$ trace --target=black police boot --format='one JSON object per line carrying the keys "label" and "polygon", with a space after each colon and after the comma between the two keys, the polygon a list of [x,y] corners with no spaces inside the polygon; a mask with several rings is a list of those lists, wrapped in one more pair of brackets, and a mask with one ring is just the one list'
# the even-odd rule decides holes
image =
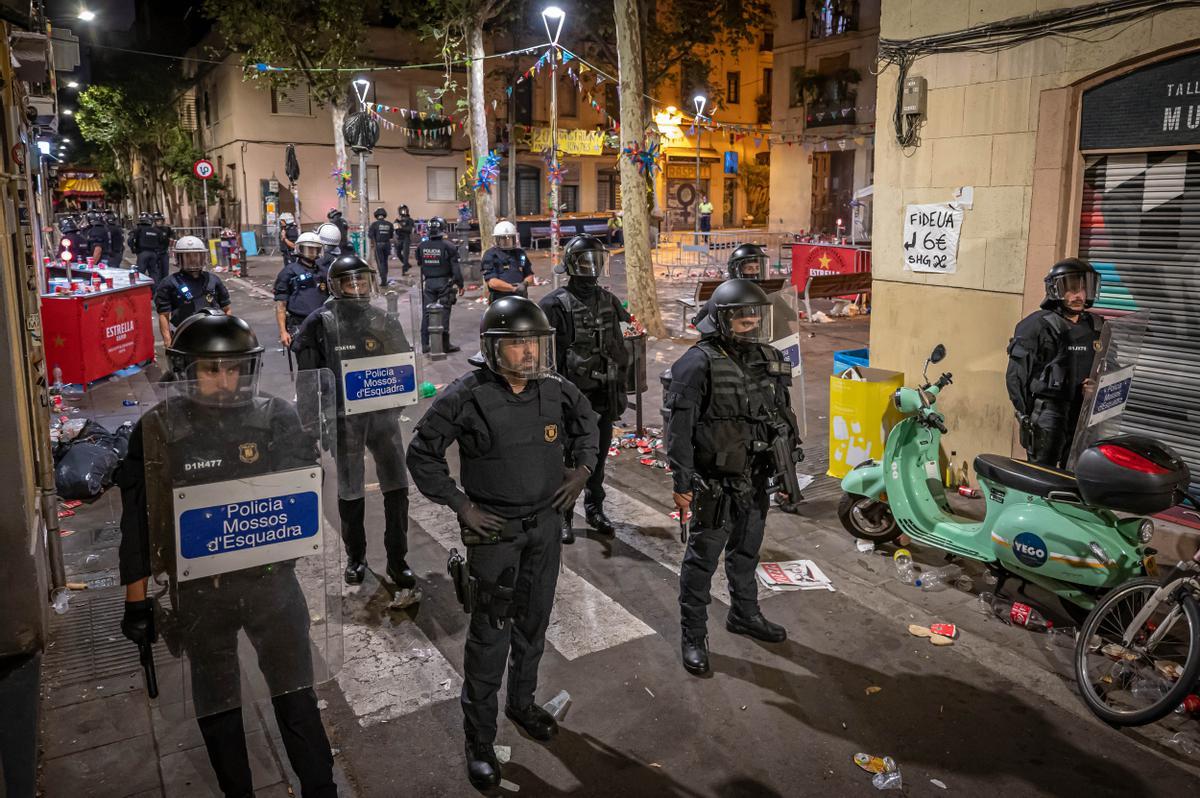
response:
{"label": "black police boot", "polygon": [[545,742],[551,740],[558,730],[558,723],[551,714],[535,703],[531,703],[526,707],[519,709],[507,704],[505,708],[505,714],[508,718],[519,726],[534,739]]}
{"label": "black police boot", "polygon": [[681,642],[682,659],[685,670],[694,675],[703,675],[709,673],[709,663],[707,641],[706,635],[683,630]]}
{"label": "black police boot", "polygon": [[347,585],[356,585],[361,584],[364,580],[367,566],[365,561],[355,560],[349,560],[344,573],[344,580]]}
{"label": "black police boot", "polygon": [[594,508],[585,508],[585,518],[588,525],[598,532],[605,535],[613,535],[615,532],[615,527],[611,520],[607,517],[602,508],[598,507]]}
{"label": "black police boot", "polygon": [[453,344],[448,344],[445,350],[447,354],[456,353],[461,351],[461,347]]}
{"label": "black police boot", "polygon": [[498,786],[501,781],[501,768],[492,743],[476,742],[468,739],[465,747],[467,762],[467,774],[472,785],[481,791]]}
{"label": "black police boot", "polygon": [[395,585],[396,590],[389,605],[389,609],[402,609],[420,602],[423,597],[422,592],[417,585],[417,580],[413,572],[406,562],[402,561],[398,567],[388,566],[386,573],[387,577]]}
{"label": "black police boot", "polygon": [[779,643],[785,641],[787,637],[786,629],[780,625],[768,621],[760,611],[751,616],[744,617],[731,608],[726,621],[726,629],[731,633],[745,635],[769,643]]}
{"label": "black police boot", "polygon": [[560,527],[561,540],[563,544],[573,544],[575,540],[573,528],[573,520],[572,516],[564,516],[561,521],[561,529]]}

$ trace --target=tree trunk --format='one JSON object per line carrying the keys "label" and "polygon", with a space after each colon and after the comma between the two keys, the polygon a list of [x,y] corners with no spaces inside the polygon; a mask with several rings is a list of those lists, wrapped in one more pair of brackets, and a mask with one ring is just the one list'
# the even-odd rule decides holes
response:
{"label": "tree trunk", "polygon": [[[469,71],[468,101],[471,147],[475,170],[479,169],[489,152],[489,142],[485,103],[483,19],[478,15],[471,22],[469,33],[469,50],[471,59]],[[477,217],[479,222],[481,242],[481,252],[485,252],[492,247],[493,231],[496,221],[495,199],[491,191],[480,188],[475,191]]]}
{"label": "tree trunk", "polygon": [[[330,102],[333,131],[333,135],[335,154],[335,166],[339,173],[349,168],[348,163],[346,146],[342,131],[347,110],[344,101],[340,98],[336,98]],[[345,217],[348,211],[348,198],[342,194],[338,199],[338,209]]]}
{"label": "tree trunk", "polygon": [[[646,200],[646,177],[639,173],[636,164],[622,155],[620,161],[626,277],[631,308],[652,336],[662,338],[667,336],[658,301],[649,243],[649,212]],[[643,69],[638,0],[613,0],[619,59],[618,66],[622,141],[642,144],[646,123],[643,102]]]}

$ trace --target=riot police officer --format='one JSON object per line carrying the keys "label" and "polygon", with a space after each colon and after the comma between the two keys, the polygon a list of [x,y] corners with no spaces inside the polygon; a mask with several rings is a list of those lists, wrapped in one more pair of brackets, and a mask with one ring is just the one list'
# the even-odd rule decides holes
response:
{"label": "riot police officer", "polygon": [[664,408],[668,411],[667,450],[673,478],[673,500],[682,517],[692,519],[680,575],[681,647],[684,668],[696,675],[708,672],[707,619],[711,580],[723,550],[731,597],[726,629],[773,644],[786,639],[786,629],[765,619],[759,608],[755,575],[769,504],[767,486],[775,471],[769,452],[776,436],[786,436],[789,453],[799,446],[798,426],[789,405],[790,364],[770,345],[772,301],[754,281],[733,278],[719,286],[713,294],[712,315],[715,331],[704,336],[675,362],[665,376]]}
{"label": "riot police officer", "polygon": [[515,293],[524,296],[528,296],[528,285],[534,281],[532,266],[524,250],[519,246],[517,227],[510,221],[501,221],[495,225],[493,235],[494,244],[482,257],[482,275],[489,292],[489,301],[494,301],[503,296]]}
{"label": "riot police officer", "polygon": [[178,268],[177,272],[159,283],[155,291],[155,309],[159,316],[160,331],[165,347],[170,347],[173,339],[173,332],[188,318],[206,308],[222,309],[227,315],[232,312],[229,292],[217,275],[206,270],[205,266],[208,259],[208,251],[199,238],[192,236],[182,236],[176,244],[175,251]]}
{"label": "riot police officer", "polygon": [[1006,386],[1020,425],[1021,441],[1030,462],[1057,468],[1065,468],[1074,432],[1083,406],[1085,393],[1091,389],[1090,374],[1103,323],[1101,318],[1089,312],[1098,294],[1101,277],[1089,263],[1078,258],[1067,258],[1055,264],[1045,279],[1046,295],[1039,310],[1022,320],[1017,326],[1008,347],[1009,362],[1006,375]]}
{"label": "riot police officer", "polygon": [[402,265],[402,275],[407,275],[410,268],[409,256],[412,236],[415,227],[415,223],[411,216],[407,205],[400,205],[398,209],[398,216],[394,223],[395,228],[395,244],[396,254]]}
{"label": "riot police officer", "polygon": [[[597,282],[606,264],[607,251],[598,237],[580,234],[569,240],[563,250],[562,266],[556,268],[569,274],[568,283],[545,296],[539,303],[556,332],[555,343],[556,366],[559,374],[579,388],[598,415],[599,445],[603,454],[588,482],[584,496],[585,516],[588,525],[602,534],[613,534],[615,528],[603,511],[605,466],[614,424],[620,418],[626,407],[625,381],[628,364],[621,323],[631,321],[631,317],[616,297]],[[573,542],[573,507],[563,518],[562,536],[564,544]]]}
{"label": "riot police officer", "polygon": [[106,263],[109,268],[120,268],[125,248],[125,235],[116,212],[109,211],[104,214],[104,220],[109,237],[109,244],[106,254]]}
{"label": "riot police officer", "polygon": [[167,277],[169,270],[169,254],[170,246],[175,237],[172,228],[165,223],[165,218],[161,212],[155,211],[152,215],[153,228],[158,232],[157,250],[157,272],[151,275],[155,280],[156,286]]}
{"label": "riot police officer", "polygon": [[106,257],[111,245],[111,237],[103,213],[96,211],[89,211],[87,215],[88,226],[85,230],[85,245],[87,249],[87,255],[93,258],[93,264],[98,267],[104,266]]}
{"label": "riot police officer", "polygon": [[[463,706],[468,778],[479,789],[497,786],[502,774],[492,746],[497,732],[498,692],[508,659],[508,687],[505,714],[535,739],[548,741],[558,729],[555,719],[534,701],[539,666],[560,564],[559,517],[573,505],[598,457],[595,416],[576,387],[555,375],[551,354],[553,330],[539,307],[526,297],[510,296],[489,305],[480,325],[480,349],[486,365],[458,378],[435,401],[418,424],[408,454],[409,467],[418,489],[433,502],[451,507],[458,516],[467,553],[466,564],[452,551],[451,564],[459,597],[471,615],[464,660]],[[459,446],[461,489],[449,475],[446,450],[455,441]],[[564,456],[575,465],[566,469]]]}
{"label": "riot police officer", "polygon": [[408,493],[399,406],[359,413],[348,413],[344,364],[354,359],[412,352],[400,322],[369,303],[377,291],[377,275],[370,265],[352,253],[342,255],[329,267],[328,280],[332,298],[306,318],[290,344],[302,367],[328,367],[339,376],[337,436],[338,506],[347,560],[344,578],[347,585],[361,584],[367,571],[366,554],[364,460],[367,449],[372,453],[383,498],[385,519],[384,542],[387,558],[386,576],[398,587],[392,606],[405,606],[420,599],[415,576],[407,563]]}
{"label": "riot police officer", "polygon": [[444,309],[442,316],[444,325],[443,340],[443,350],[447,353],[460,352],[460,348],[449,343],[449,323],[451,307],[464,291],[464,282],[459,261],[459,254],[456,246],[444,239],[446,224],[442,217],[432,217],[428,224],[428,240],[422,242],[416,249],[416,257],[421,276],[422,292],[422,302],[421,345],[424,352],[429,352],[429,305],[440,304]]}
{"label": "riot police officer", "polygon": [[290,347],[293,335],[308,316],[324,304],[329,295],[327,280],[328,268],[323,269],[317,264],[323,249],[318,237],[311,231],[300,235],[296,243],[297,259],[287,263],[277,276],[274,286],[274,297],[276,304],[276,318],[279,330],[279,341],[286,347]]}
{"label": "riot police officer", "polygon": [[136,267],[138,271],[154,280],[156,285],[161,281],[162,275],[158,274],[159,252],[163,243],[160,229],[151,225],[151,216],[148,212],[144,212],[139,215],[137,224],[129,237],[129,243],[131,251],[136,257]]}
{"label": "riot police officer", "polygon": [[327,214],[327,221],[337,226],[340,233],[340,240],[339,245],[342,250],[347,252],[350,251],[349,229],[349,225],[343,216],[342,212],[335,208],[331,208]]}
{"label": "riot police officer", "polygon": [[[730,254],[727,260],[727,279],[748,279],[759,283],[763,280],[768,268],[769,259],[761,245],[750,243],[738,245]],[[711,312],[712,308],[711,297],[691,320],[692,325],[698,328],[703,323],[711,324]],[[713,328],[709,325],[706,332],[713,333]]]}
{"label": "riot police officer", "polygon": [[[62,251],[70,251],[72,257],[71,264],[78,264],[82,257],[84,250],[84,240],[79,231],[76,221],[70,216],[64,216],[58,220],[58,225],[61,236],[59,244],[57,257],[61,259]],[[68,242],[65,250],[62,245],[62,239]]]}
{"label": "riot police officer", "polygon": [[294,215],[289,212],[284,212],[279,215],[279,239],[281,251],[285,265],[296,260],[298,255],[297,245],[300,234],[300,229],[295,220]]}
{"label": "riot police officer", "polygon": [[318,262],[322,268],[327,271],[329,267],[343,252],[341,241],[341,232],[339,227],[332,223],[328,222],[320,225],[317,230],[317,236],[323,248],[323,253]]}
{"label": "riot police officer", "polygon": [[[115,474],[122,500],[119,572],[127,593],[120,630],[129,640],[148,650],[161,632],[187,655],[194,712],[221,791],[229,797],[254,794],[243,722],[237,639],[244,632],[255,648],[258,667],[271,689],[273,707],[288,756],[305,796],[336,796],[332,751],[321,720],[313,683],[309,611],[295,574],[295,560],[225,572],[219,576],[180,581],[176,574],[173,514],[169,514],[174,487],[248,477],[309,466],[317,462],[315,439],[303,431],[294,408],[283,400],[257,395],[256,386],[262,349],[248,323],[233,316],[202,314],[187,319],[167,351],[172,376],[182,393],[151,409],[132,429],[127,455]],[[154,598],[147,593],[150,575],[168,573],[173,610],[156,618]],[[161,630],[158,619],[175,619]]]}
{"label": "riot police officer", "polygon": [[368,236],[374,247],[377,268],[379,272],[380,284],[385,286],[389,284],[388,275],[388,269],[394,233],[394,224],[386,220],[387,213],[383,208],[375,209],[374,216],[375,220],[369,227]]}

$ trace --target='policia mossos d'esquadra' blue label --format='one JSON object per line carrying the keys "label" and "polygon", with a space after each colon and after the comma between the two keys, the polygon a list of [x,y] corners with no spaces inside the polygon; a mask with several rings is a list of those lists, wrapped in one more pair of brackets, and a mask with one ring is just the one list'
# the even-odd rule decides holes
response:
{"label": "'policia mossos d'esquadra' blue label", "polygon": [[185,559],[193,559],[312,537],[319,531],[318,497],[315,491],[239,502],[185,511],[180,518],[180,554]]}

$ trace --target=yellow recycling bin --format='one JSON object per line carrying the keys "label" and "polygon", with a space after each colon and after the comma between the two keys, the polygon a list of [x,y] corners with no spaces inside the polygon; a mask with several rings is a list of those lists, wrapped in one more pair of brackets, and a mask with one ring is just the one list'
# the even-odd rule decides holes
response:
{"label": "yellow recycling bin", "polygon": [[893,403],[893,393],[905,383],[903,373],[874,368],[858,368],[861,380],[834,376],[830,377],[829,448],[829,477],[840,479],[860,463],[869,459],[880,460],[883,454],[887,433],[901,418]]}

